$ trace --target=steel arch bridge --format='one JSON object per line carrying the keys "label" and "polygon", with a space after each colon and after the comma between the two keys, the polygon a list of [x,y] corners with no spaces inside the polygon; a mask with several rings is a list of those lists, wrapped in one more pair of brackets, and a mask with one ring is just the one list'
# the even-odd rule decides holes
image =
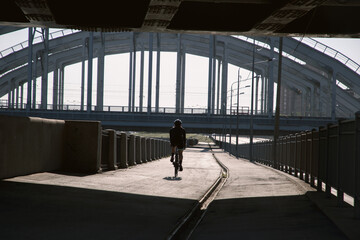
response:
{"label": "steel arch bridge", "polygon": [[[221,116],[230,114],[227,91],[227,73],[228,63],[251,71],[252,65],[247,63],[251,62],[254,43],[256,48],[261,48],[261,51],[256,51],[256,63],[254,67],[256,75],[256,83],[261,81],[261,88],[256,91],[256,102],[261,102],[256,108],[256,113],[262,117],[266,116],[271,119],[273,115],[274,84],[277,80],[278,56],[278,38],[270,37],[264,37],[248,38],[242,37],[163,33],[98,33],[64,30],[51,36],[47,29],[43,29],[43,38],[38,43],[32,44],[34,33],[30,28],[28,44],[22,44],[18,51],[14,46],[9,52],[0,52],[0,98],[8,94],[8,107],[12,109],[27,108],[26,113],[34,112],[37,107],[35,103],[36,89],[31,87],[26,89],[28,94],[27,103],[23,105],[24,97],[23,90],[24,84],[31,86],[37,77],[42,77],[41,101],[40,110],[64,110],[63,98],[64,92],[64,67],[79,62],[84,62],[89,59],[98,58],[97,99],[95,110],[88,91],[86,105],[84,101],[85,92],[81,91],[82,103],[79,108],[80,112],[104,111],[103,99],[104,89],[104,56],[114,54],[129,53],[130,59],[129,99],[128,104],[122,111],[131,112],[137,111],[151,113],[161,112],[162,108],[158,105],[159,91],[155,93],[155,105],[149,101],[146,108],[140,103],[135,109],[135,79],[132,73],[135,69],[134,52],[139,51],[147,51],[152,52],[169,51],[177,53],[176,102],[173,112],[177,114],[186,114],[188,110],[184,108],[185,62],[185,54],[192,54],[209,58],[208,91],[208,108],[198,113]],[[340,53],[313,40],[309,43],[304,43],[292,38],[285,38],[283,44],[282,101],[281,115],[294,116],[295,108],[301,117],[325,117],[333,120],[337,117],[352,117],[353,113],[360,109],[360,70],[358,65]],[[47,86],[49,82],[48,76],[49,72],[54,72],[53,87],[53,101],[51,105],[47,102]],[[92,73],[92,61],[88,61],[88,72]],[[155,81],[158,87],[160,77],[157,73]],[[92,80],[92,74],[88,74],[88,85]],[[216,76],[216,66],[221,75]],[[150,89],[147,96],[151,98],[152,93]],[[194,109],[187,113],[195,114]],[[219,94],[215,95],[216,87]],[[148,81],[154,81],[149,76]],[[82,78],[85,85],[84,73]],[[157,60],[156,65],[161,63]]]}

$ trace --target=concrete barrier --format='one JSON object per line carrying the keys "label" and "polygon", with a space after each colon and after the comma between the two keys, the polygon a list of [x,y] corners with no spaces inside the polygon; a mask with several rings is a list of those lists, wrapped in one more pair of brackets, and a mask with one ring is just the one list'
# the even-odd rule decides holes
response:
{"label": "concrete barrier", "polygon": [[65,131],[64,162],[63,166],[64,170],[74,172],[95,173],[100,170],[101,156],[101,123],[92,121],[65,121]]}
{"label": "concrete barrier", "polygon": [[128,140],[128,165],[131,166],[137,165],[136,164],[136,155],[135,136],[133,135],[129,135]]}
{"label": "concrete barrier", "polygon": [[135,147],[136,149],[135,154],[135,158],[136,164],[140,164],[142,163],[141,159],[142,157],[142,153],[144,150],[143,148],[142,150],[141,143],[141,137],[139,136],[135,136]]}
{"label": "concrete barrier", "polygon": [[55,120],[27,117],[0,116],[0,179],[39,172],[55,170],[61,168],[63,156],[63,143],[64,137],[63,133],[65,125],[65,121],[61,120]]}
{"label": "concrete barrier", "polygon": [[152,149],[151,140],[150,138],[146,138],[146,159],[147,161],[151,161],[152,159]]}
{"label": "concrete barrier", "polygon": [[119,167],[122,168],[128,168],[128,145],[127,134],[123,132],[121,132],[120,137],[120,163]]}
{"label": "concrete barrier", "polygon": [[117,140],[116,131],[111,129],[112,130],[108,130],[109,134],[109,144],[108,153],[109,151],[108,158],[108,162],[107,162],[109,171],[110,170],[114,170],[117,169],[117,164],[116,166],[117,158]]}
{"label": "concrete barrier", "polygon": [[147,142],[145,137],[142,137],[140,138],[142,151],[141,152],[141,159],[142,163],[146,163],[147,161]]}

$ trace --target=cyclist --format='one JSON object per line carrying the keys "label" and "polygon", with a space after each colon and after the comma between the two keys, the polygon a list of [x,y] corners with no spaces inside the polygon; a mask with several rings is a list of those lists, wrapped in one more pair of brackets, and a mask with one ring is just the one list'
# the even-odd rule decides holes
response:
{"label": "cyclist", "polygon": [[183,154],[183,150],[185,149],[186,145],[186,132],[184,128],[182,126],[182,122],[179,118],[174,121],[174,125],[170,130],[170,136],[171,150],[172,152],[170,161],[173,162],[174,160],[174,155],[176,150],[176,146],[178,148],[179,158],[179,170],[181,171],[183,170],[182,166]]}

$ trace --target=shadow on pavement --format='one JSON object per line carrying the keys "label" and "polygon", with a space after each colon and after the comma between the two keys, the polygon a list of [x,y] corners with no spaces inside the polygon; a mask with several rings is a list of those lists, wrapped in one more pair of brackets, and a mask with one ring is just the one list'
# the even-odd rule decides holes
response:
{"label": "shadow on pavement", "polygon": [[328,240],[333,239],[347,239],[339,229],[304,195],[299,195],[295,196],[261,197],[215,200],[210,206],[203,220],[193,234],[192,239],[267,239],[324,239]]}
{"label": "shadow on pavement", "polygon": [[165,180],[172,181],[179,181],[183,179],[180,177],[171,177],[170,176],[162,178]]}
{"label": "shadow on pavement", "polygon": [[109,239],[164,239],[182,216],[195,204],[195,200],[180,199],[122,193],[118,192],[103,191],[69,187],[4,181],[0,181],[0,223],[1,239]]}

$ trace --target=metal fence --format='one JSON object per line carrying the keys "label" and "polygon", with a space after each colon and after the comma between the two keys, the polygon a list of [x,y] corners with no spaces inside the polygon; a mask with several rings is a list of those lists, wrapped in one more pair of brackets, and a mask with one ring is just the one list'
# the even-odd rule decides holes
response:
{"label": "metal fence", "polygon": [[[339,205],[344,204],[344,194],[353,198],[354,212],[356,218],[360,218],[360,112],[356,112],[355,119],[349,120],[342,120],[335,124],[330,124],[325,127],[320,127],[319,129],[280,137],[275,146],[273,140],[253,143],[253,160],[268,165],[286,172],[299,178],[317,188],[318,191],[325,191],[329,197],[332,191],[336,193]],[[243,144],[238,147],[238,156],[244,158],[249,158],[249,144]],[[216,141],[216,143],[226,150],[235,155],[234,146],[224,142]],[[276,147],[277,157],[273,160],[273,153],[274,147]]]}

